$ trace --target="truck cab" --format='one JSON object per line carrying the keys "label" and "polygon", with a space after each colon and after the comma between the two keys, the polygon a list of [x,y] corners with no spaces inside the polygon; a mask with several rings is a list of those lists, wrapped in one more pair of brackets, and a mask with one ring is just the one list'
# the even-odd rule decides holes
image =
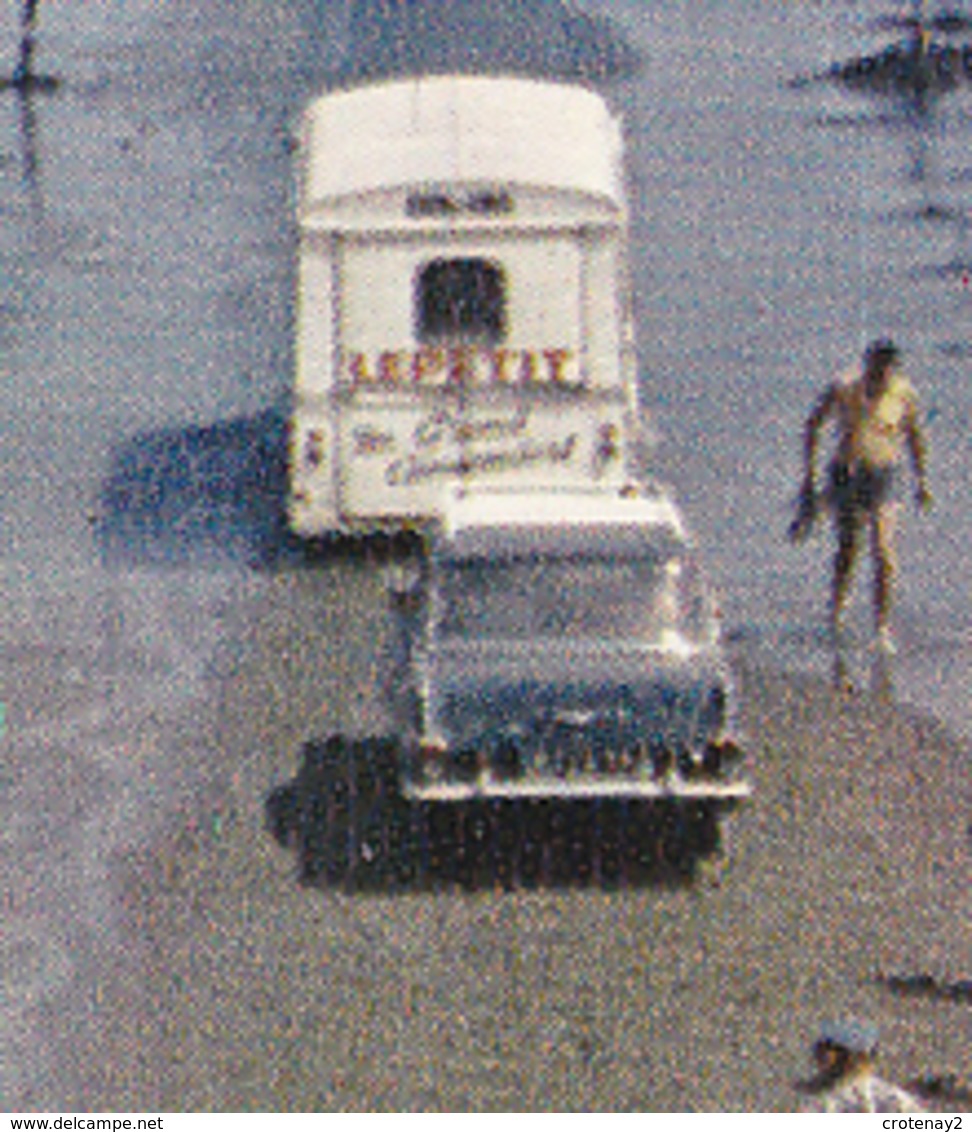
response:
{"label": "truck cab", "polygon": [[392,572],[389,589],[397,623],[396,675],[390,683],[397,732],[402,738],[400,781],[405,796],[420,801],[466,801],[479,798],[680,799],[728,804],[749,794],[735,729],[734,688],[721,644],[718,617],[681,514],[666,490],[631,488],[548,491],[487,489],[459,492],[445,504],[423,565]]}

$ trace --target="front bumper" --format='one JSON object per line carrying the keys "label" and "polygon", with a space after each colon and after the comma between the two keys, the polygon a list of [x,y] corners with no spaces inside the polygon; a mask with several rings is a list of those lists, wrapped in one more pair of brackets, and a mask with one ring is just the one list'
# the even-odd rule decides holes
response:
{"label": "front bumper", "polygon": [[401,791],[411,800],[457,802],[479,799],[640,800],[734,803],[750,796],[751,784],[740,774],[741,748],[731,740],[709,743],[698,757],[686,751],[676,758],[666,749],[625,750],[616,755],[604,751],[569,760],[546,757],[514,758],[508,750],[480,755],[468,751],[457,757],[445,750],[419,750],[407,761]]}
{"label": "front bumper", "polygon": [[732,804],[749,797],[752,787],[744,780],[726,783],[659,782],[576,778],[572,780],[540,780],[509,782],[485,777],[473,783],[409,781],[403,784],[403,793],[409,800],[456,803],[486,799],[576,800],[580,801],[601,799],[706,802]]}

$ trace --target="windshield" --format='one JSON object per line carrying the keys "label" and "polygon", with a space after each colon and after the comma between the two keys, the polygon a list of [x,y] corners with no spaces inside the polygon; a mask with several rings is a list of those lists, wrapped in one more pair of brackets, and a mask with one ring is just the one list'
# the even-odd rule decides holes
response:
{"label": "windshield", "polygon": [[704,609],[692,566],[679,558],[641,557],[609,559],[588,557],[475,560],[445,563],[442,567],[438,619],[441,636],[466,640],[558,638],[650,642],[676,627],[692,638],[702,634]]}

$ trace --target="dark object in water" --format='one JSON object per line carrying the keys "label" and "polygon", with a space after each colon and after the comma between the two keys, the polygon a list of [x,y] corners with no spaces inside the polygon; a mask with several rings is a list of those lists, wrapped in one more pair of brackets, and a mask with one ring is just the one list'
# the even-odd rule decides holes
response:
{"label": "dark object in water", "polygon": [[356,0],[350,7],[347,56],[338,78],[343,84],[416,74],[476,73],[526,74],[583,82],[615,81],[635,74],[643,63],[640,55],[610,18],[585,13],[567,0],[492,0],[487,5],[476,0]]}
{"label": "dark object in water", "polygon": [[972,1002],[972,979],[961,979],[950,983],[942,982],[926,972],[915,975],[904,976],[898,975],[878,975],[877,981],[896,993],[904,995],[916,995],[954,1002]]}
{"label": "dark object in water", "polygon": [[138,434],[112,452],[111,463],[102,486],[94,531],[99,547],[109,560],[126,562],[179,563],[216,553],[220,558],[240,557],[254,565],[269,563],[285,547],[286,419],[280,411],[271,407],[251,416],[242,416],[203,425],[175,426]]}
{"label": "dark object in water", "polygon": [[0,91],[14,90],[22,94],[39,93],[52,93],[60,87],[60,80],[56,77],[47,75],[23,74],[16,72],[12,77],[0,76]]}
{"label": "dark object in water", "polygon": [[59,85],[59,80],[52,76],[34,74],[32,62],[35,44],[34,31],[39,0],[24,0],[21,16],[22,35],[18,63],[11,78],[0,78],[0,91],[13,89],[22,94],[41,92],[48,93],[54,91]]}
{"label": "dark object in water", "polygon": [[841,63],[836,63],[822,76],[857,91],[921,99],[947,94],[972,78],[972,45],[961,46],[931,40],[929,30],[918,27],[908,39],[890,45],[876,54],[856,57]]}
{"label": "dark object in water", "polygon": [[959,12],[943,11],[933,16],[925,16],[920,14],[887,16],[878,18],[870,25],[881,30],[906,30],[917,34],[923,30],[947,35],[967,33],[972,30],[972,20]]}

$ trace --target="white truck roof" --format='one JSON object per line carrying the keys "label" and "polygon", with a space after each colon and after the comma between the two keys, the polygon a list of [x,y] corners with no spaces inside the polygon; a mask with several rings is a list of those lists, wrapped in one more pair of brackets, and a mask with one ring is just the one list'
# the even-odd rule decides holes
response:
{"label": "white truck roof", "polygon": [[302,205],[304,215],[345,198],[403,187],[461,183],[519,186],[581,194],[620,210],[624,204],[621,127],[600,95],[586,88],[531,79],[466,75],[421,77],[330,93],[312,102],[304,119]]}
{"label": "white truck roof", "polygon": [[456,492],[443,509],[442,534],[452,553],[459,557],[516,555],[542,549],[560,553],[605,550],[620,553],[653,547],[662,550],[683,545],[688,536],[680,512],[672,497],[663,491],[645,493],[627,490],[583,489],[486,489]]}

